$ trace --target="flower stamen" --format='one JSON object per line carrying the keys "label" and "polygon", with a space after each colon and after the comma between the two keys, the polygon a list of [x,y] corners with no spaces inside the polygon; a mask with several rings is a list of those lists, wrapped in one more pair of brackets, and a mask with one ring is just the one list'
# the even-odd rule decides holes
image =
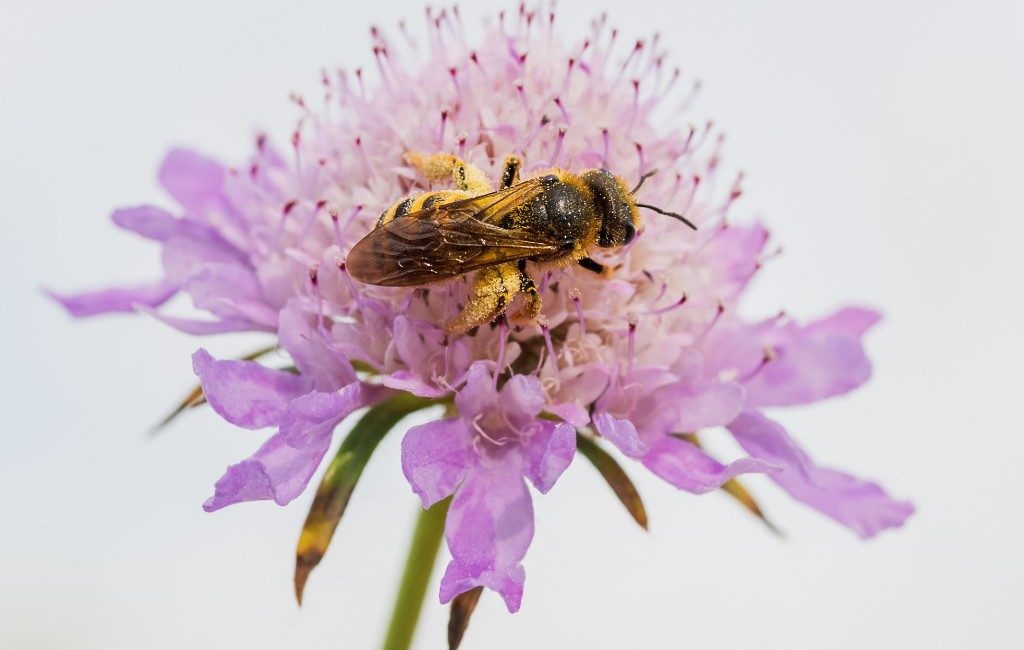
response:
{"label": "flower stamen", "polygon": [[[645,313],[649,315],[662,315],[683,306],[688,301],[688,297],[685,291],[677,301],[667,306],[650,310]],[[666,287],[666,284],[661,286]]]}
{"label": "flower stamen", "polygon": [[585,333],[586,327],[584,315],[581,302],[581,297],[579,289],[574,287],[569,291],[569,296],[574,305],[579,324],[580,324],[581,334]]}
{"label": "flower stamen", "polygon": [[771,346],[765,346],[762,351],[762,358],[758,365],[737,381],[740,383],[746,383],[755,377],[769,363],[775,359],[777,355],[774,348]]}
{"label": "flower stamen", "polygon": [[[544,339],[547,356],[551,361],[552,369],[557,373],[559,369],[557,356],[554,347],[550,332],[549,322],[545,316],[542,314],[537,317],[537,322],[540,327],[543,339]],[[538,365],[538,369],[544,365],[544,360]]]}

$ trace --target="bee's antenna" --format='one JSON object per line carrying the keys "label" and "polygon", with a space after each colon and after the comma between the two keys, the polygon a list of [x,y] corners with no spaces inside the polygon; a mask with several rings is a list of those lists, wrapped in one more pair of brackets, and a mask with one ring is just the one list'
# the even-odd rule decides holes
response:
{"label": "bee's antenna", "polygon": [[634,188],[630,192],[631,195],[636,193],[644,183],[646,179],[656,174],[658,171],[656,168],[643,174]]}
{"label": "bee's antenna", "polygon": [[698,228],[690,221],[682,215],[672,212],[667,211],[652,205],[640,203],[635,203],[637,207],[649,209],[663,215],[669,216],[681,221],[694,230]]}

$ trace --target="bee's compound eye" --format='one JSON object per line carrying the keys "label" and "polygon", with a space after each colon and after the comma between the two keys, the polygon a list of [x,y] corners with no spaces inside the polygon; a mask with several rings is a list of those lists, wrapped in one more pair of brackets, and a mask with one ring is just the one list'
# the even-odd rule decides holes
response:
{"label": "bee's compound eye", "polygon": [[541,178],[541,182],[545,185],[549,185],[548,186],[556,184],[558,181],[558,177],[552,174],[548,174]]}
{"label": "bee's compound eye", "polygon": [[635,237],[636,233],[636,229],[632,224],[627,222],[625,225],[625,232],[623,245],[628,245]]}

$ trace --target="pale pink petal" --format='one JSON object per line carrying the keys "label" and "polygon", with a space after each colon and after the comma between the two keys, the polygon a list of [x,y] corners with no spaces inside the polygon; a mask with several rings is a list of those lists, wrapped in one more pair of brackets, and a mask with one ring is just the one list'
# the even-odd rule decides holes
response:
{"label": "pale pink petal", "polygon": [[162,282],[150,285],[117,288],[74,294],[62,294],[47,290],[43,290],[73,316],[77,318],[109,313],[134,312],[137,306],[158,307],[175,295],[178,291],[176,287],[167,283]]}
{"label": "pale pink petal", "polygon": [[842,336],[809,336],[806,331],[793,330],[789,335],[773,342],[774,358],[765,364],[745,385],[747,393],[747,406],[754,407],[799,405],[846,393],[866,382],[871,374],[871,364],[859,339]]}
{"label": "pale pink petal", "polygon": [[783,467],[783,471],[772,475],[772,479],[794,498],[803,502],[851,529],[863,538],[870,537],[885,529],[901,526],[915,510],[909,502],[893,500],[877,483],[861,480],[843,472],[816,466],[806,453],[795,443],[781,426],[755,411],[745,411],[728,427],[742,447],[752,455]]}
{"label": "pale pink petal", "polygon": [[293,400],[281,416],[281,428],[251,457],[231,467],[216,483],[215,494],[204,503],[203,508],[211,512],[235,503],[257,500],[272,500],[281,505],[286,505],[303,491],[322,460],[331,443],[331,434],[338,423],[360,406],[358,385],[354,384],[338,393],[309,393]]}
{"label": "pale pink petal", "polygon": [[517,611],[520,606],[525,578],[525,571],[521,564],[534,534],[534,523],[532,503],[527,487],[518,472],[500,466],[491,471],[484,468],[474,469],[460,486],[451,504],[446,523],[445,534],[452,557],[441,581],[440,592],[441,603],[446,603],[459,594],[481,585],[498,592],[504,600],[509,613]]}
{"label": "pale pink petal", "polygon": [[531,418],[539,413],[544,407],[545,396],[539,380],[535,377],[518,374],[510,378],[502,388],[499,397],[502,407],[513,417],[519,416]]}
{"label": "pale pink petal", "polygon": [[464,377],[465,384],[455,397],[455,402],[459,412],[463,417],[471,420],[476,415],[491,407],[497,401],[497,393],[494,380],[490,370],[490,363],[486,361],[479,361],[472,364],[467,371]]}
{"label": "pale pink petal", "polygon": [[648,446],[640,437],[634,424],[630,420],[616,418],[607,412],[602,412],[594,415],[592,420],[599,434],[607,439],[621,451],[628,456],[638,458],[644,455],[648,450]]}
{"label": "pale pink petal", "polygon": [[161,259],[167,281],[180,285],[184,283],[203,267],[210,264],[218,264],[239,265],[246,264],[245,258],[235,248],[219,239],[197,237],[190,234],[174,235],[164,242],[161,251]]}
{"label": "pale pink petal", "polygon": [[336,390],[356,380],[356,374],[347,358],[331,345],[332,340],[318,326],[318,316],[303,309],[302,300],[293,299],[278,314],[278,334],[280,345],[292,358],[303,375],[311,378],[317,390],[326,391]]}
{"label": "pale pink petal", "polygon": [[222,209],[224,204],[223,189],[225,170],[218,162],[192,151],[176,149],[168,152],[158,172],[159,181],[172,197],[191,213],[200,215],[212,209]]}
{"label": "pale pink petal", "polygon": [[778,469],[769,463],[753,458],[742,458],[727,465],[720,463],[689,442],[670,436],[663,436],[653,444],[641,460],[645,466],[662,479],[682,490],[693,493],[700,494],[719,488],[726,482],[738,475],[753,472],[765,472]]}
{"label": "pale pink petal", "polygon": [[559,417],[566,422],[576,427],[582,427],[589,423],[590,417],[586,410],[576,402],[565,402],[545,406],[546,411]]}
{"label": "pale pink petal", "polygon": [[536,429],[520,447],[520,453],[525,461],[523,473],[541,493],[547,493],[554,485],[556,481],[572,461],[576,447],[576,431],[573,425],[542,420],[536,422]]}
{"label": "pale pink petal", "polygon": [[472,438],[461,418],[451,418],[412,427],[405,434],[401,447],[402,472],[425,507],[429,507],[438,501],[452,494],[463,479],[467,471],[478,459],[472,447]]}
{"label": "pale pink petal", "polygon": [[278,425],[282,414],[291,401],[309,390],[308,381],[296,374],[271,369],[252,361],[216,360],[204,349],[200,348],[192,357],[194,373],[199,377],[205,398],[214,410],[226,420],[238,426],[254,429]]}
{"label": "pale pink petal", "polygon": [[182,285],[182,290],[190,295],[196,308],[207,311],[223,318],[245,318],[272,330],[277,330],[277,311],[267,306],[263,296],[261,284],[251,268],[243,264],[218,262],[204,264],[198,267],[195,271]]}
{"label": "pale pink petal", "polygon": [[873,310],[856,307],[848,307],[841,310],[830,316],[810,324],[805,329],[809,335],[837,335],[857,339],[861,338],[869,330],[880,321],[882,315]]}
{"label": "pale pink petal", "polygon": [[376,392],[365,390],[359,382],[354,382],[337,391],[325,392],[313,391],[291,401],[280,417],[280,432],[285,435],[288,444],[295,446],[306,446],[321,438],[329,438],[335,426],[348,415],[372,401],[371,396]]}
{"label": "pale pink petal", "polygon": [[400,370],[388,375],[381,376],[382,385],[399,390],[403,390],[419,397],[430,398],[430,399],[439,398],[451,392],[447,389],[436,386],[425,381],[416,373],[406,370]]}
{"label": "pale pink petal", "polygon": [[245,318],[230,318],[219,320],[203,320],[171,316],[146,306],[138,304],[134,306],[138,312],[150,315],[165,324],[186,333],[200,336],[232,332],[238,332],[264,330],[264,327]]}
{"label": "pale pink petal", "polygon": [[157,241],[164,241],[181,232],[181,220],[162,208],[150,205],[141,205],[115,210],[110,217],[118,227],[140,235],[143,237]]}
{"label": "pale pink petal", "polygon": [[677,413],[675,428],[680,432],[695,432],[706,428],[727,425],[738,415],[744,404],[744,388],[734,383],[716,383],[690,391],[682,391],[664,405]]}

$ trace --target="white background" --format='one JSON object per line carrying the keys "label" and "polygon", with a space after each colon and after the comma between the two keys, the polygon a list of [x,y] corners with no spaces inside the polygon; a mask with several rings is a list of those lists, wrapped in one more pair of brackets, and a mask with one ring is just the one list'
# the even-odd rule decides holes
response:
{"label": "white background", "polygon": [[[868,340],[877,375],[853,396],[777,415],[819,460],[879,479],[897,496],[912,498],[920,510],[905,528],[866,542],[789,500],[765,480],[749,481],[788,537],[780,542],[721,494],[689,497],[633,469],[652,518],[651,532],[638,531],[586,463],[575,464],[550,495],[537,499],[537,534],[526,563],[529,578],[522,612],[509,617],[493,594],[484,595],[464,647],[832,648],[1017,647],[1024,578],[1021,478],[1022,325],[1024,134],[1024,12],[1012,2],[630,2],[605,4],[613,21],[630,39],[660,27],[679,65],[706,84],[696,109],[728,130],[727,161],[749,172],[737,215],[766,218],[785,250],[755,285],[750,311],[811,317],[851,301],[878,306],[887,318]],[[189,144],[229,161],[241,159],[257,126],[285,139],[296,116],[287,93],[315,89],[320,66],[370,64],[367,25],[421,24],[419,4],[308,2],[45,3],[5,0],[0,11],[0,401],[0,495],[0,646],[7,648],[370,648],[380,640],[416,503],[398,468],[398,434],[384,442],[365,474],[326,561],[313,576],[301,611],[290,593],[294,543],[311,494],[286,508],[250,503],[208,516],[199,507],[225,466],[251,453],[262,436],[226,426],[209,412],[191,414],[155,441],[143,433],[192,381],[188,355],[201,343],[141,317],[110,317],[76,324],[40,295],[42,285],[68,290],[157,276],[157,250],[113,229],[105,217],[114,206],[166,199],[155,185],[154,170],[168,144]],[[433,585],[417,647],[442,648],[447,609],[435,603]],[[594,13],[591,3],[562,1],[558,19],[565,34],[576,35]],[[251,338],[205,339],[218,356],[252,348]],[[478,10],[464,10],[471,27],[479,24]]]}

